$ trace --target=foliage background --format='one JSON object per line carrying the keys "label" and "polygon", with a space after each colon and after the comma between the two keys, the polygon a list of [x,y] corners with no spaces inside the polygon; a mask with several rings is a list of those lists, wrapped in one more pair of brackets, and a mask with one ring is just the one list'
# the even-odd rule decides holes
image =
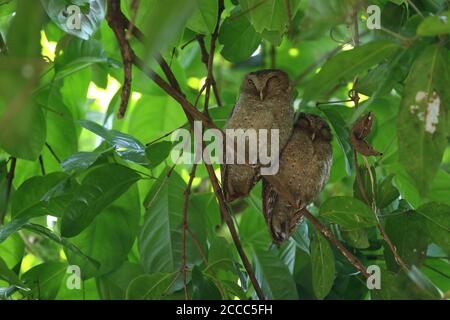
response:
{"label": "foliage background", "polygon": [[[167,158],[173,145],[165,135],[188,123],[180,105],[134,66],[132,93],[125,119],[117,119],[123,75],[122,59],[116,37],[105,19],[106,3],[101,0],[0,0],[0,30],[2,38],[0,64],[0,215],[0,297],[6,299],[184,299],[240,299],[257,298],[224,222],[203,163],[197,169],[188,206],[188,233],[183,242],[182,214],[191,165],[180,165],[173,167]],[[449,296],[450,284],[449,252],[450,246],[450,159],[448,115],[450,74],[449,67],[450,1],[440,0],[374,0],[369,2],[346,0],[226,0],[214,60],[214,75],[223,106],[211,94],[210,117],[221,128],[238,97],[240,83],[247,72],[272,66],[285,70],[296,84],[295,109],[322,115],[334,129],[333,166],[329,183],[310,209],[364,265],[379,265],[382,278],[381,290],[368,290],[362,277],[343,255],[306,221],[300,225],[291,240],[279,248],[272,245],[261,210],[261,187],[259,183],[249,197],[231,207],[240,238],[267,299],[438,299]],[[194,103],[208,75],[196,37],[202,34],[208,51],[217,20],[219,2],[211,0],[168,1],[142,0],[135,15],[130,1],[122,1],[122,10],[127,17],[136,17],[136,25],[147,37],[143,44],[132,37],[129,41],[136,53],[150,67],[164,77],[152,56],[160,52],[171,67],[188,101]],[[362,113],[370,111],[377,117],[368,140],[383,156],[358,159],[360,174],[368,199],[364,198],[355,181],[355,165],[349,137],[351,126]],[[425,91],[429,103],[434,91],[441,100],[433,134],[410,108],[414,103],[427,120],[426,104],[417,100],[417,92]],[[80,32],[69,31],[60,10],[68,4],[81,5],[85,15]],[[374,3],[381,8],[382,30],[367,30],[367,6]],[[375,213],[408,270],[402,270],[378,231]],[[72,280],[68,265],[80,265],[83,279],[81,289],[70,290],[66,284]],[[355,78],[361,99],[357,109],[351,101],[316,106],[316,102],[347,100]],[[186,250],[187,292],[183,289],[182,252]],[[360,39],[352,37],[356,16]],[[204,104],[204,93],[197,102],[200,110]],[[367,169],[370,165],[372,182]]]}

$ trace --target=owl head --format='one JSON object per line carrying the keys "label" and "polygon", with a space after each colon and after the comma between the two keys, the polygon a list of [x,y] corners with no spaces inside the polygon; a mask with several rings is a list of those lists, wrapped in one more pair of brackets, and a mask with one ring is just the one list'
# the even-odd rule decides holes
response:
{"label": "owl head", "polygon": [[284,71],[275,69],[268,69],[254,72],[247,74],[242,85],[241,92],[247,95],[255,97],[260,100],[265,100],[283,94],[289,93],[291,88],[290,83],[288,76]]}
{"label": "owl head", "polygon": [[325,141],[332,141],[332,135],[331,130],[329,126],[326,121],[325,121],[320,117],[316,115],[304,113],[300,113],[296,122],[295,127],[300,128],[305,131],[309,133],[313,141],[319,138]]}

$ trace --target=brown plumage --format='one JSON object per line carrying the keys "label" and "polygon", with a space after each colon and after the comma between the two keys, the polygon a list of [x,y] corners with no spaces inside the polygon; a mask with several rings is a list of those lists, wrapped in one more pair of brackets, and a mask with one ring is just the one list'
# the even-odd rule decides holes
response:
{"label": "brown plumage", "polygon": [[[255,72],[249,73],[245,78],[242,85],[240,96],[224,129],[254,129],[258,131],[260,129],[279,129],[279,145],[280,151],[285,146],[291,134],[293,125],[292,90],[287,74],[280,70],[263,70]],[[221,166],[223,190],[227,201],[232,201],[239,198],[247,196],[255,184],[260,178],[260,169],[258,165],[252,167],[247,164],[226,164]],[[246,146],[246,159],[248,159],[248,144]],[[270,150],[270,141],[268,144],[268,150]],[[236,146],[237,139],[233,139]]]}
{"label": "brown plumage", "polygon": [[[301,113],[295,125],[293,133],[281,155],[279,172],[276,177],[298,202],[298,208],[304,208],[311,203],[323,188],[329,177],[332,160],[332,148],[331,143],[332,135],[329,127],[326,122],[316,115]],[[280,244],[287,240],[300,222],[303,217],[288,202],[281,198],[269,183],[263,180],[263,207],[264,215],[274,242]]]}

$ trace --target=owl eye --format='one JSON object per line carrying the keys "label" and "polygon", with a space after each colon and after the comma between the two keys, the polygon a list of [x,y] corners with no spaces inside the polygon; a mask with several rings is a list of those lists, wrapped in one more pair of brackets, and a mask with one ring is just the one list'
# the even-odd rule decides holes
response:
{"label": "owl eye", "polygon": [[254,85],[253,81],[250,79],[248,79],[248,84],[250,85]]}

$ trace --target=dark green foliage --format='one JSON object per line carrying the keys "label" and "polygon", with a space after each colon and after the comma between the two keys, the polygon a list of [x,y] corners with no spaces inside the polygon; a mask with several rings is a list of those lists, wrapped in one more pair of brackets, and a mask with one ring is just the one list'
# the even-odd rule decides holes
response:
{"label": "dark green foliage", "polygon": [[[189,193],[187,189],[192,164],[172,165],[177,143],[170,134],[180,127],[189,128],[189,122],[178,102],[133,65],[130,102],[124,119],[117,118],[124,78],[122,51],[106,19],[108,0],[0,0],[0,299],[257,299],[257,294],[222,217],[205,165],[200,162]],[[368,289],[365,279],[338,249],[306,217],[288,241],[279,247],[273,245],[262,213],[261,184],[256,185],[248,198],[229,204],[240,240],[263,292],[267,299],[440,299],[450,291],[450,122],[450,1],[438,0],[387,1],[325,0],[226,0],[215,44],[213,73],[221,100],[210,90],[209,116],[222,129],[236,101],[244,73],[274,66],[285,70],[293,82],[296,110],[321,115],[333,130],[333,161],[330,180],[309,210],[364,266],[379,266],[381,289]],[[204,108],[205,94],[199,94],[207,76],[207,56],[203,55],[196,40],[201,39],[209,53],[220,10],[219,0],[144,0],[134,15],[131,0],[121,0],[121,11],[146,35],[141,44],[133,35],[128,39],[136,55],[165,81],[169,80],[153,58],[160,53],[170,67],[186,99],[200,111]],[[351,140],[354,122],[369,111],[375,116],[371,131],[364,140],[384,155],[380,157],[355,156]],[[380,6],[382,29],[369,30],[367,8],[371,3]],[[73,30],[67,23],[67,5],[78,5],[81,10],[81,29]],[[383,229],[395,248],[395,255],[380,233]],[[359,38],[352,36],[356,9]],[[397,254],[409,270],[400,268]],[[354,89],[360,94],[356,109]]]}

